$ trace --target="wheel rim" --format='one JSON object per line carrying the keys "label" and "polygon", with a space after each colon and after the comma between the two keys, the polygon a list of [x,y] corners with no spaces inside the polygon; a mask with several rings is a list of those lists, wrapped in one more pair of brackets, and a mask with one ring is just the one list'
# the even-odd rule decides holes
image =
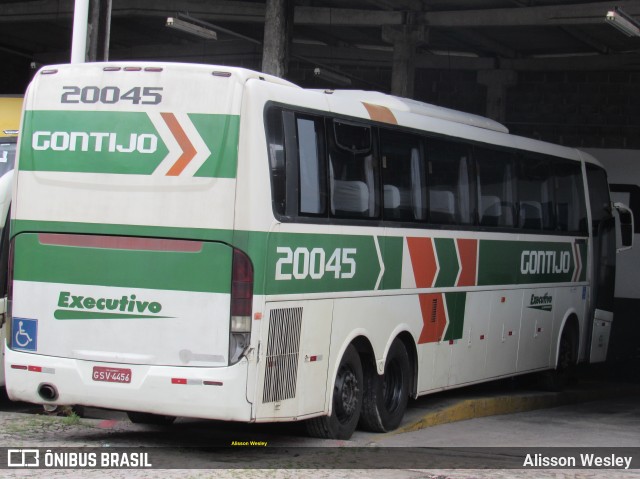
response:
{"label": "wheel rim", "polygon": [[385,409],[389,412],[395,411],[398,407],[402,398],[403,376],[402,369],[398,360],[394,359],[387,365],[383,379],[383,400]]}
{"label": "wheel rim", "polygon": [[343,366],[339,369],[334,388],[334,407],[336,416],[340,422],[344,424],[349,421],[357,410],[358,404],[358,399],[359,387],[357,377],[355,373],[351,368]]}

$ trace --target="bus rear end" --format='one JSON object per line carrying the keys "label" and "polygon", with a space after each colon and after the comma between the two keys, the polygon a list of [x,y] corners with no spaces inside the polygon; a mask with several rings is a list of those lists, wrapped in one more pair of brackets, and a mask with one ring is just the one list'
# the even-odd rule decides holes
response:
{"label": "bus rear end", "polygon": [[251,420],[251,404],[246,400],[247,352],[250,345],[253,267],[245,252],[234,247],[233,227],[240,110],[244,85],[252,74],[243,70],[216,71],[215,67],[147,64],[88,64],[47,67],[39,72],[30,87],[25,102],[23,138],[20,149],[12,215],[10,315],[6,357],[7,391],[12,399],[53,405],[76,404],[166,415]]}

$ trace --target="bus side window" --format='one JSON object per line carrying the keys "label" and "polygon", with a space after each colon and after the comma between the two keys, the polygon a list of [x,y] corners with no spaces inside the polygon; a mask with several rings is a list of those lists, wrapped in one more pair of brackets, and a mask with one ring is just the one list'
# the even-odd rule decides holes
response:
{"label": "bus side window", "polygon": [[609,219],[612,215],[611,205],[607,177],[605,170],[594,165],[588,164],[586,165],[592,220],[592,227],[594,235],[598,235],[598,229],[602,221]]}
{"label": "bus side window", "polygon": [[296,120],[299,164],[299,214],[304,215],[326,215],[326,170],[323,149],[324,144],[323,123],[322,118],[297,116]]}
{"label": "bus side window", "polygon": [[378,168],[373,156],[372,132],[369,126],[336,120],[329,121],[334,134],[328,135],[330,139],[329,160],[329,174],[331,201],[331,214],[336,217],[367,218],[374,218],[379,217]]}
{"label": "bus side window", "polygon": [[272,107],[267,110],[265,117],[266,132],[270,167],[272,192],[272,202],[274,212],[279,215],[285,215],[286,209],[286,161],[283,126],[282,116],[283,112],[282,109]]}
{"label": "bus side window", "polygon": [[425,219],[426,202],[424,198],[426,189],[422,156],[422,140],[417,135],[380,128],[379,132],[383,191],[383,213],[385,219],[399,221],[420,221]]}
{"label": "bus side window", "polygon": [[555,184],[557,231],[587,234],[587,226],[585,198],[581,168],[580,163],[558,160],[556,160],[554,170]]}
{"label": "bus side window", "polygon": [[526,154],[518,159],[518,226],[523,229],[551,231],[556,229],[556,218],[554,204],[555,200],[552,162],[547,158]]}
{"label": "bus side window", "polygon": [[474,152],[478,173],[478,188],[479,218],[481,226],[504,227],[515,227],[515,202],[514,155],[504,151],[475,147]]}
{"label": "bus side window", "polygon": [[473,224],[474,220],[472,213],[471,196],[471,183],[469,179],[469,149],[466,144],[449,141],[429,138],[426,145],[427,176],[429,192],[429,223],[448,225],[468,225]]}

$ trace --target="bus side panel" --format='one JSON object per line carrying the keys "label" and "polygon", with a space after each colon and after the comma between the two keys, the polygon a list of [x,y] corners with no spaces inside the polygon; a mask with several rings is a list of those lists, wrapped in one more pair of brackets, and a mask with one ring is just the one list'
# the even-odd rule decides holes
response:
{"label": "bus side panel", "polygon": [[[448,383],[449,386],[480,380],[487,376],[486,364],[487,358],[487,340],[490,327],[490,301],[491,293],[467,294],[466,303],[464,325],[462,338],[454,342],[453,347],[451,366]],[[448,329],[454,326],[449,322]]]}
{"label": "bus side panel", "polygon": [[435,342],[419,346],[418,351],[419,362],[418,375],[418,394],[445,388],[449,380],[449,375],[453,349],[448,343],[440,342]]}
{"label": "bus side panel", "polygon": [[537,289],[528,289],[523,291],[522,320],[517,367],[517,371],[520,372],[549,367],[553,327],[553,299],[556,290],[552,288],[541,288]]}
{"label": "bus side panel", "polygon": [[[372,348],[378,372],[382,370],[386,358],[386,354],[394,339],[402,332],[408,332],[414,339],[420,355],[420,335],[430,326],[423,319],[418,295],[400,295],[388,296],[384,295],[355,298],[339,298],[334,301],[333,326],[331,336],[331,367],[328,380],[328,391],[333,392],[333,382],[336,376],[337,368],[346,347],[357,337],[364,338]],[[330,405],[331,395],[327,394],[327,405]]]}
{"label": "bus side panel", "polygon": [[333,300],[328,300],[267,302],[261,326],[255,405],[257,422],[281,419],[299,418],[324,412],[328,370]]}
{"label": "bus side panel", "polygon": [[498,377],[515,373],[518,354],[518,347],[520,335],[521,321],[522,290],[504,290],[490,292],[491,313],[487,360],[487,377]]}

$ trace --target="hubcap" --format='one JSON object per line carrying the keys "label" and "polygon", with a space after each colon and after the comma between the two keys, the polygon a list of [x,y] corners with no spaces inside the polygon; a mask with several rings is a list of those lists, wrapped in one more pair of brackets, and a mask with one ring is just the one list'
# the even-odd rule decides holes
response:
{"label": "hubcap", "polygon": [[358,403],[358,397],[359,387],[356,375],[349,367],[343,367],[339,370],[334,389],[334,406],[337,417],[342,424],[349,421],[357,409]]}

